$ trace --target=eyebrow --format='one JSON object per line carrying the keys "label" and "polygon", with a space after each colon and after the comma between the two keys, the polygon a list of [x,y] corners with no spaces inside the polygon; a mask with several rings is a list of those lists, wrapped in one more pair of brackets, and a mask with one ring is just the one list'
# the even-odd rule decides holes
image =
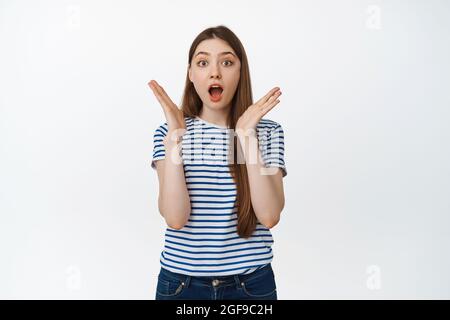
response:
{"label": "eyebrow", "polygon": [[[219,53],[219,56],[221,56],[225,55],[230,54],[236,57],[234,53],[229,51],[225,52],[223,52]],[[209,57],[210,53],[202,51],[198,52],[195,56],[195,57],[201,54],[208,55]]]}

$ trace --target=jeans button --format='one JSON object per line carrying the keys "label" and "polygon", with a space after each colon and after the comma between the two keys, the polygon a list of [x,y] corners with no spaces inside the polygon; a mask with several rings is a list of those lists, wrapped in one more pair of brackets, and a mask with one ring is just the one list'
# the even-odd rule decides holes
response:
{"label": "jeans button", "polygon": [[212,281],[212,285],[214,286],[218,286],[219,284],[219,280],[215,279]]}

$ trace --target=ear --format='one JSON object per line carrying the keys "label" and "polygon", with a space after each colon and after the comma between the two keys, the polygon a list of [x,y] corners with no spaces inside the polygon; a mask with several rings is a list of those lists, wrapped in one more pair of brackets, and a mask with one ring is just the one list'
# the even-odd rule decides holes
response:
{"label": "ear", "polygon": [[192,67],[188,66],[188,71],[189,79],[192,83],[192,77],[191,68]]}

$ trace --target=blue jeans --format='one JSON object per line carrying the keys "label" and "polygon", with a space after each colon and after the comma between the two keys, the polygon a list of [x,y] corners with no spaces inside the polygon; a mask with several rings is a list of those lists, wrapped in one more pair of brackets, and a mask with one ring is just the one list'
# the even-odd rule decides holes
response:
{"label": "blue jeans", "polygon": [[265,266],[249,274],[243,275],[215,276],[191,276],[172,272],[161,267],[158,277],[156,292],[156,300],[277,300],[275,277],[270,263]]}

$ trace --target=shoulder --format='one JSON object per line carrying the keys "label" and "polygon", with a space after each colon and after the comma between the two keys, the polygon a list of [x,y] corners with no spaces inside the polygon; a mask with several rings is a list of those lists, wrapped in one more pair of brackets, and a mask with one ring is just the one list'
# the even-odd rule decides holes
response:
{"label": "shoulder", "polygon": [[[166,136],[167,133],[169,128],[167,122],[163,122],[165,123],[162,123],[156,127],[154,133],[155,137],[157,137],[162,136],[162,137]],[[184,117],[185,121],[185,122],[188,128],[193,124],[194,118],[195,117],[186,116]]]}
{"label": "shoulder", "polygon": [[168,126],[167,122],[165,122],[159,125],[158,125],[154,131],[154,137],[162,137],[166,136],[166,135],[168,131]]}
{"label": "shoulder", "polygon": [[273,120],[265,118],[262,119],[261,118],[256,127],[257,131],[261,133],[271,134],[271,133],[282,130],[282,128],[281,124]]}
{"label": "shoulder", "polygon": [[256,128],[258,140],[259,140],[261,147],[266,148],[270,145],[272,147],[282,145],[284,145],[284,133],[281,124],[273,120],[269,119],[261,119],[257,125]]}
{"label": "shoulder", "polygon": [[188,131],[189,131],[191,127],[195,124],[195,118],[196,117],[186,116],[184,117],[186,126]]}

